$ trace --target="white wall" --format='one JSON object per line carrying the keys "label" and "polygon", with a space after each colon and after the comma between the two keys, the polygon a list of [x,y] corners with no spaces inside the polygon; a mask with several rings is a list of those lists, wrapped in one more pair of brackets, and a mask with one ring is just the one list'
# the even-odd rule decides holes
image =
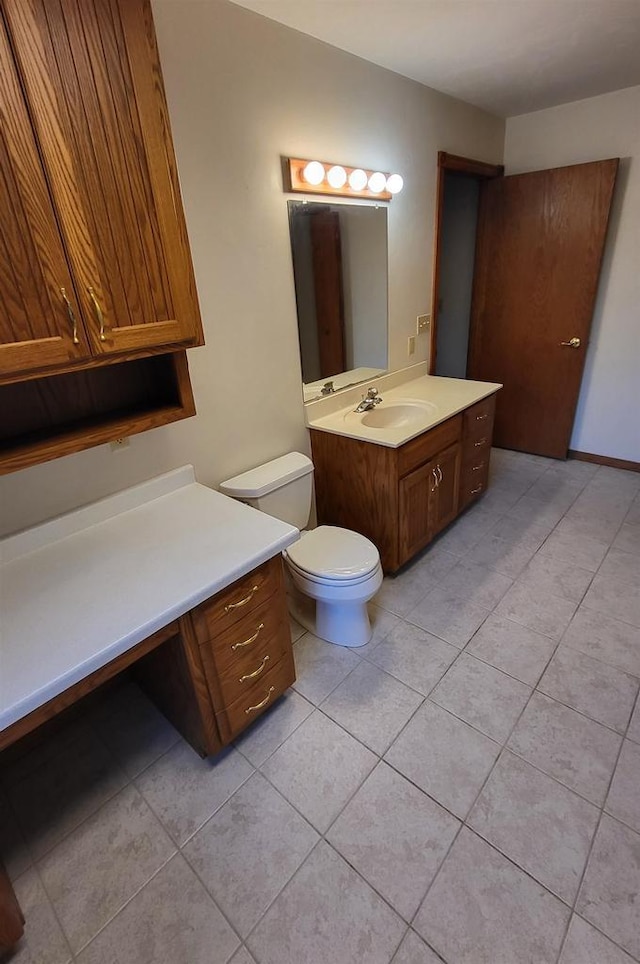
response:
{"label": "white wall", "polygon": [[[194,462],[199,480],[210,484],[294,448],[306,449],[293,281],[286,202],[282,189],[280,155],[312,157],[402,173],[406,186],[389,208],[390,364],[396,368],[407,364],[407,336],[415,332],[415,316],[430,309],[436,153],[440,149],[497,163],[503,158],[504,121],[221,0],[154,0],[154,12],[205,331],[206,346],[189,353],[198,417],[132,437],[129,447],[113,452],[107,445],[15,473],[0,480],[1,531],[11,531],[89,501],[186,462]],[[421,336],[413,363],[427,356],[428,336]]]}
{"label": "white wall", "polygon": [[621,160],[586,364],[570,447],[580,451],[640,462],[640,87],[634,87],[566,105],[512,118],[507,121],[505,152],[506,173],[510,174],[618,156]]}

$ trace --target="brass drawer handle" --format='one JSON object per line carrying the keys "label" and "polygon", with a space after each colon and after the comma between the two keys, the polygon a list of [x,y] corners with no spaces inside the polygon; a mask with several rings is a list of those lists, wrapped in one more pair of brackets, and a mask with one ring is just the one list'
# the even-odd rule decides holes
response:
{"label": "brass drawer handle", "polygon": [[267,705],[270,700],[271,696],[275,690],[275,686],[271,686],[268,691],[267,695],[262,701],[255,705],[249,707],[244,710],[245,714],[249,714],[262,708]]}
{"label": "brass drawer handle", "polygon": [[476,416],[476,421],[479,421],[487,419],[489,416],[488,412],[484,414]]}
{"label": "brass drawer handle", "polygon": [[438,486],[438,480],[437,476],[436,471],[435,469],[431,469],[434,482],[434,485],[430,488],[431,493],[435,492],[435,490]]}
{"label": "brass drawer handle", "polygon": [[483,438],[475,442],[474,443],[474,447],[480,447],[486,444],[487,443],[487,439],[488,438],[484,437]]}
{"label": "brass drawer handle", "polygon": [[470,494],[472,495],[477,494],[483,490],[483,488],[482,484],[472,489]]}
{"label": "brass drawer handle", "polygon": [[245,681],[254,679],[261,675],[266,665],[270,658],[267,654],[263,659],[261,665],[254,671],[239,678],[239,682],[242,683]]}
{"label": "brass drawer handle", "polygon": [[439,464],[437,466],[438,480],[438,484],[442,483],[443,479],[443,476],[441,468]]}
{"label": "brass drawer handle", "polygon": [[91,285],[87,289],[95,310],[96,317],[99,325],[99,340],[102,342],[106,341],[105,328],[105,319],[100,304]]}
{"label": "brass drawer handle", "polygon": [[472,471],[477,471],[485,467],[486,464],[485,460],[477,465],[472,466]]}
{"label": "brass drawer handle", "polygon": [[237,649],[245,647],[255,642],[264,626],[264,623],[260,623],[256,631],[252,636],[247,639],[243,641],[232,644],[231,649],[234,653]]}
{"label": "brass drawer handle", "polygon": [[72,339],[74,346],[79,344],[77,320],[71,303],[67,296],[65,287],[61,287],[60,290],[62,297],[65,303],[72,330]]}
{"label": "brass drawer handle", "polygon": [[259,587],[255,584],[247,596],[237,602],[228,604],[224,608],[224,612],[227,613],[238,608],[242,607],[251,601],[253,597],[258,590]]}

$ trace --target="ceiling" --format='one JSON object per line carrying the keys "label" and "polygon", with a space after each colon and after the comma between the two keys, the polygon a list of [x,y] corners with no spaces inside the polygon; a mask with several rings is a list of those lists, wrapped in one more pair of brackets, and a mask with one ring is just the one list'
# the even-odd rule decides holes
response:
{"label": "ceiling", "polygon": [[512,116],[640,84],[640,0],[233,0],[240,5],[353,54],[498,115]]}

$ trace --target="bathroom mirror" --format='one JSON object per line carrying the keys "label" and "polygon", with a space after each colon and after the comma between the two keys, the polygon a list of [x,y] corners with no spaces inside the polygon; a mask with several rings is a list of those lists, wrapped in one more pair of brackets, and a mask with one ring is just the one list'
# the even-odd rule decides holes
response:
{"label": "bathroom mirror", "polygon": [[388,322],[387,267],[387,207],[319,202],[289,201],[288,205],[303,380],[304,402],[320,397],[325,384],[331,382],[334,391],[376,376],[387,369]]}

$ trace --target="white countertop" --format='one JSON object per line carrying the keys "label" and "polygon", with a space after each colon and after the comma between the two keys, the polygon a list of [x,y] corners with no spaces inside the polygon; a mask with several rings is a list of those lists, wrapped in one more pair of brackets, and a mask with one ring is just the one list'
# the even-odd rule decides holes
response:
{"label": "white countertop", "polygon": [[307,426],[312,429],[366,441],[389,447],[398,447],[497,391],[501,388],[501,384],[435,376],[424,374],[409,381],[399,382],[397,373],[389,387],[385,387],[385,379],[374,380],[373,385],[379,388],[382,401],[375,411],[381,411],[387,406],[410,401],[427,402],[432,406],[411,420],[409,424],[397,427],[375,428],[366,426],[354,409],[368,386],[362,386],[359,392],[348,394],[348,402],[337,408],[337,401],[331,398],[331,404],[324,408],[322,400],[316,402],[306,410]]}
{"label": "white countertop", "polygon": [[0,731],[68,688],[296,541],[299,530],[196,482],[192,466],[186,466],[0,541]]}

